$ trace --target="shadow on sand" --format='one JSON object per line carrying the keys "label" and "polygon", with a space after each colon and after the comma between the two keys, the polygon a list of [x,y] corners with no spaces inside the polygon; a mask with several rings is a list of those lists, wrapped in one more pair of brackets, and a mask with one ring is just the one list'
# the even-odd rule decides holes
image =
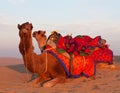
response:
{"label": "shadow on sand", "polygon": [[[26,68],[25,68],[24,64],[20,64],[16,65],[10,65],[5,67],[7,67],[18,72],[22,73],[26,73]],[[29,72],[29,71],[28,70],[28,72]]]}

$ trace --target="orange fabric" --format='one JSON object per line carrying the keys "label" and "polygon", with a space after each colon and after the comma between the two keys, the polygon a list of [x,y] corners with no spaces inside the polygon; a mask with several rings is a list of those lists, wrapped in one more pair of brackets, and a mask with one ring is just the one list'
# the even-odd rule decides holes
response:
{"label": "orange fabric", "polygon": [[88,56],[82,56],[78,55],[80,56],[75,56],[73,59],[73,69],[74,67],[73,71],[73,75],[78,74],[82,72],[87,75],[90,76],[94,75],[94,63],[92,59]]}
{"label": "orange fabric", "polygon": [[[89,56],[84,56],[76,55],[78,56],[74,56],[73,61],[73,71],[72,75],[74,76],[75,75],[80,75],[82,73],[88,76],[90,76],[94,75],[95,70],[94,66],[95,68],[94,63],[91,57]],[[55,51],[57,50],[53,49],[52,49],[49,47],[46,48],[51,50],[50,51],[54,52],[59,58],[61,58],[65,65],[68,70],[69,71],[70,71],[69,66],[70,68],[70,60],[65,56]]]}

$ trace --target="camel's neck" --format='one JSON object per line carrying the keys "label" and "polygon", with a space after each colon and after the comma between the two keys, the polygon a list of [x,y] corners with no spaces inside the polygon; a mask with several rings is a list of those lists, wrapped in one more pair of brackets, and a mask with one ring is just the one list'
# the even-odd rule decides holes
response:
{"label": "camel's neck", "polygon": [[40,50],[42,53],[45,48],[46,46],[46,43],[42,45],[41,42],[41,41],[36,40],[38,44]]}
{"label": "camel's neck", "polygon": [[19,47],[21,53],[23,57],[24,63],[27,69],[31,71],[32,72],[34,72],[33,67],[33,57],[34,55],[32,43],[32,38],[30,33],[25,35],[23,33],[23,35],[20,42]]}

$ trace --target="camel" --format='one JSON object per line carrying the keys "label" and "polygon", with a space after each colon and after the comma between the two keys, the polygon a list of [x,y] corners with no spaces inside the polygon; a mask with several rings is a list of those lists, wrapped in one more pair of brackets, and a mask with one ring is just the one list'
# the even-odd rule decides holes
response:
{"label": "camel", "polygon": [[[19,23],[18,25],[20,41],[19,46],[19,50],[23,58],[24,64],[27,69],[31,72],[33,73],[37,73],[38,75],[38,77],[32,81],[31,81],[30,85],[33,84],[38,87],[40,82],[44,82],[49,79],[51,79],[51,80],[47,82],[42,84],[43,87],[51,87],[57,84],[57,83],[64,82],[66,78],[66,74],[63,68],[56,58],[52,55],[50,53],[44,52],[42,54],[38,55],[35,53],[34,53],[33,49],[31,33],[32,33],[32,29],[33,27],[31,23],[27,22],[20,25]],[[46,38],[45,36],[42,37]]]}
{"label": "camel", "polygon": [[[56,84],[65,82],[66,79],[70,77],[74,77],[75,78],[80,76],[81,74],[87,77],[91,77],[95,75],[95,66],[92,59],[89,57],[79,56],[75,57],[73,61],[74,69],[72,75],[70,72],[69,74],[70,70],[69,65],[70,67],[69,59],[61,55],[52,55],[56,52],[55,51],[51,52],[50,50],[49,52],[49,48],[46,48],[42,53],[38,55],[39,54],[34,53],[32,42],[32,35],[31,37],[32,29],[33,27],[31,23],[27,22],[20,25],[19,23],[18,25],[20,41],[19,46],[19,50],[23,58],[24,64],[27,69],[31,72],[33,73],[37,73],[38,75],[38,77],[30,82],[29,85],[34,84],[34,86],[39,86],[40,83],[43,87],[51,87],[56,85]],[[43,33],[38,31],[42,38],[44,41],[46,38],[44,30]],[[61,58],[61,57],[68,61],[65,61],[67,65],[65,67],[65,64],[60,62],[63,61],[59,59]],[[35,33],[32,34],[35,35]],[[60,58],[58,58],[59,56]],[[76,66],[78,67],[75,67]]]}

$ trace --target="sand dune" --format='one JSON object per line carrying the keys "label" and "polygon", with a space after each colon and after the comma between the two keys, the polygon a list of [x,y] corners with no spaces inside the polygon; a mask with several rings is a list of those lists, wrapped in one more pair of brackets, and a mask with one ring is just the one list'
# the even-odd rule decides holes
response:
{"label": "sand dune", "polygon": [[120,62],[115,62],[115,66],[116,64],[118,69],[116,69],[114,70],[106,68],[97,68],[96,77],[96,79],[93,79],[82,77],[74,79],[67,79],[65,83],[59,84],[51,88],[37,87],[39,88],[37,88],[33,86],[29,86],[27,82],[31,77],[31,75],[29,72],[27,75],[27,72],[24,67],[23,62],[21,59],[13,58],[0,58],[0,93],[120,93]]}
{"label": "sand dune", "polygon": [[23,60],[21,59],[9,57],[0,57],[0,66],[12,65],[17,64],[23,64]]}

